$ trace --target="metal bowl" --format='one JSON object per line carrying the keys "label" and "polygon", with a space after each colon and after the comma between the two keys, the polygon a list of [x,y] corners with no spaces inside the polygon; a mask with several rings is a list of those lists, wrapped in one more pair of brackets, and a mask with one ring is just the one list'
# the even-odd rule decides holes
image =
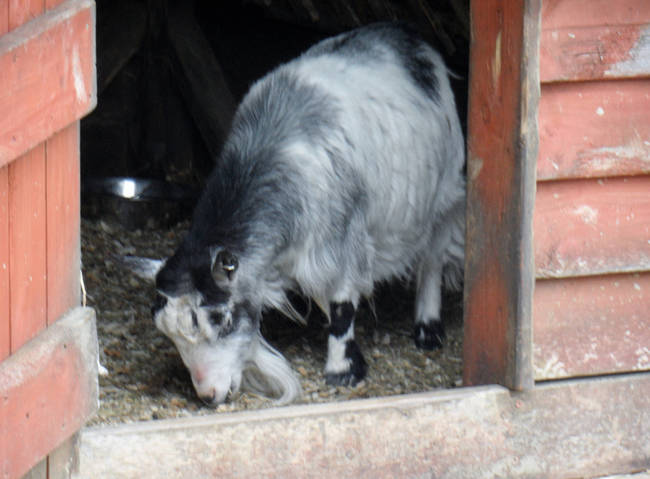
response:
{"label": "metal bowl", "polygon": [[126,228],[132,229],[168,227],[190,217],[197,198],[197,191],[193,189],[182,185],[154,179],[123,177],[107,177],[103,178],[83,178],[82,183],[82,214],[85,218],[94,219],[101,218],[117,222]]}

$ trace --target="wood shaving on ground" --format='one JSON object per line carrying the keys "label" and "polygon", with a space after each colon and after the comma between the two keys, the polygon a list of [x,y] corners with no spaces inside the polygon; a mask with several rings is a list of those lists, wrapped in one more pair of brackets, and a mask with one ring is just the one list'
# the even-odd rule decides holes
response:
{"label": "wood shaving on ground", "polygon": [[[129,255],[161,259],[169,256],[180,242],[189,224],[182,223],[171,229],[126,230],[118,224],[83,219],[81,227],[83,273],[87,304],[96,310],[99,345],[100,377],[100,406],[97,414],[89,421],[88,425],[102,425],[202,415],[273,407],[273,400],[243,391],[229,402],[214,408],[204,405],[195,394],[190,377],[171,341],[156,329],[150,311],[155,296],[154,285],[134,275],[118,258]],[[327,342],[327,332],[322,314],[313,311],[306,327],[273,313],[265,315],[262,330],[266,339],[286,357],[299,377],[304,393],[298,404],[318,403],[405,394],[457,387],[461,385],[462,360],[462,295],[444,296],[442,314],[447,334],[443,348],[436,351],[423,351],[416,348],[412,337],[414,294],[407,285],[379,285],[372,301],[361,304],[356,321],[356,338],[368,364],[368,376],[355,387],[331,387],[325,383],[323,372]]]}

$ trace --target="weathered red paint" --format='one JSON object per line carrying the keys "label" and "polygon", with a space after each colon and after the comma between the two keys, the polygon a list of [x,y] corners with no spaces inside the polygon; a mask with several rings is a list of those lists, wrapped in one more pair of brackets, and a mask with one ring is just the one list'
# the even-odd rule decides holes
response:
{"label": "weathered red paint", "polygon": [[10,354],[10,338],[11,334],[10,325],[10,305],[9,272],[9,205],[8,166],[0,167],[0,362]]}
{"label": "weathered red paint", "polygon": [[533,303],[535,352],[534,356],[535,378],[539,380],[630,371],[650,370],[650,272],[637,273],[537,281]]}
{"label": "weathered red paint", "polygon": [[44,0],[8,0],[9,28],[10,31],[26,23],[39,16],[44,11]]}
{"label": "weathered red paint", "polygon": [[542,183],[538,185],[534,216],[535,258],[536,274],[537,278],[563,277],[650,270],[650,176],[597,180],[580,180]]}
{"label": "weathered red paint", "polygon": [[539,107],[539,129],[540,139],[537,172],[538,180],[646,174],[650,173],[650,78],[635,80],[588,82],[542,85]]}
{"label": "weathered red paint", "polygon": [[0,478],[19,478],[58,445],[81,427],[88,416],[95,411],[97,404],[96,361],[96,341],[93,311],[79,308],[49,327],[19,350],[0,364]]}
{"label": "weathered red paint", "polygon": [[46,326],[46,300],[47,296],[46,279],[46,185],[45,152],[44,145],[40,145],[9,165],[9,259],[11,342],[11,351],[14,352]]}
{"label": "weathered red paint", "polygon": [[650,23],[639,25],[627,25],[562,28],[563,29],[542,30],[540,50],[540,80],[544,82],[596,80],[606,78],[623,78],[647,76],[650,60],[641,47],[643,43],[650,41]]}
{"label": "weathered red paint", "polygon": [[609,0],[544,0],[542,7],[542,29],[549,29],[575,27],[585,27],[609,25],[626,25],[646,23],[650,22],[650,3],[646,0],[617,0],[613,2]]}
{"label": "weathered red paint", "polygon": [[80,198],[79,123],[75,121],[72,125],[58,133],[46,142],[47,163],[46,172],[47,194],[47,322],[51,324],[70,308],[78,305],[80,298],[79,274],[80,270]]}
{"label": "weathered red paint", "polygon": [[471,3],[470,87],[468,125],[468,193],[465,294],[464,383],[469,384],[500,383],[516,389],[532,386],[532,373],[530,369],[530,307],[533,287],[531,223],[537,138],[536,110],[539,87],[537,65],[539,13],[539,1],[517,2],[477,1]]}
{"label": "weathered red paint", "polygon": [[90,0],[69,0],[33,21],[0,37],[0,68],[3,84],[0,90],[0,111],[12,113],[0,116],[0,167],[42,142],[57,131],[77,120],[93,108],[96,102],[96,92],[94,52],[94,11]]}

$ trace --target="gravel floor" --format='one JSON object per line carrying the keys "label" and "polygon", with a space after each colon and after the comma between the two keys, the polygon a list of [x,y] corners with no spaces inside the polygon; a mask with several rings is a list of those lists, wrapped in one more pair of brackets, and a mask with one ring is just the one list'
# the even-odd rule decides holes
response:
{"label": "gravel floor", "polygon": [[[190,378],[172,343],[155,328],[150,313],[154,293],[153,286],[135,276],[116,259],[124,254],[163,259],[172,252],[188,225],[183,224],[171,229],[150,229],[127,231],[119,225],[102,221],[83,220],[81,229],[83,267],[88,305],[96,308],[101,364],[108,372],[100,377],[100,409],[89,425],[111,424],[167,418],[214,414],[216,409],[204,406],[195,395]],[[416,348],[411,337],[413,296],[410,290],[400,285],[379,287],[374,298],[374,315],[369,304],[364,304],[358,313],[356,335],[369,366],[368,377],[354,388],[330,387],[325,384],[322,373],[326,350],[326,335],[322,315],[312,314],[308,326],[301,326],[272,313],[265,317],[263,329],[266,338],[285,355],[300,376],[304,394],[299,403],[326,402],[409,393],[456,387],[461,384],[462,321],[461,295],[444,296],[443,314],[448,336],[445,346],[440,351],[424,352]],[[242,393],[232,401],[217,408],[215,412],[222,412],[271,407],[271,400],[248,393]]]}

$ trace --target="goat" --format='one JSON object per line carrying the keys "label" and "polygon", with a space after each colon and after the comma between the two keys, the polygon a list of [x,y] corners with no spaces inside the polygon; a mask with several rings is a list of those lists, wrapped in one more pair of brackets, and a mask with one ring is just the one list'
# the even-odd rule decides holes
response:
{"label": "goat", "polygon": [[461,288],[464,252],[464,142],[446,67],[440,55],[406,25],[380,22],[326,39],[254,83],[237,110],[225,146],[197,204],[188,234],[155,276],[159,298],[153,310],[156,326],[173,341],[189,371],[198,396],[212,406],[226,401],[230,393],[245,387],[276,397],[278,403],[292,402],[302,390],[287,361],[259,334],[262,311],[273,307],[296,318],[286,293],[296,289],[314,301],[330,319],[325,377],[329,385],[354,385],[365,377],[368,368],[354,337],[354,315],[361,298],[370,296],[375,283],[393,278],[416,278],[415,339],[417,347],[431,349],[441,346],[445,334],[440,321],[441,286]]}

